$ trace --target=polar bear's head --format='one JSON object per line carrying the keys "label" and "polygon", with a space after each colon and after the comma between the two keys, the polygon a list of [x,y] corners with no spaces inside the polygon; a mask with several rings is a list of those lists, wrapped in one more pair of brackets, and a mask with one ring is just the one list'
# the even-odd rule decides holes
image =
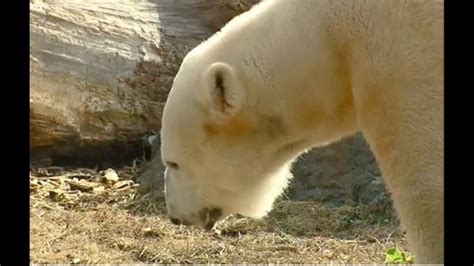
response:
{"label": "polar bear's head", "polygon": [[314,42],[312,46],[288,45],[287,40],[294,42],[297,38],[287,34],[284,38],[271,27],[261,23],[252,25],[262,31],[275,34],[274,38],[263,38],[254,32],[258,29],[249,30],[239,21],[234,20],[228,28],[194,49],[186,55],[175,78],[163,111],[161,134],[161,145],[162,159],[167,168],[165,172],[165,193],[168,212],[172,222],[193,225],[202,228],[211,229],[217,221],[229,214],[238,214],[256,218],[264,216],[272,207],[274,201],[283,191],[289,182],[291,163],[299,154],[310,148],[339,138],[354,128],[354,112],[346,74],[334,58],[330,45],[322,42]]}
{"label": "polar bear's head", "polygon": [[270,210],[275,199],[287,185],[290,174],[289,170],[291,161],[297,154],[295,149],[299,142],[282,146],[284,126],[281,117],[258,113],[261,108],[256,108],[257,102],[252,102],[249,98],[249,85],[237,68],[225,62],[216,62],[205,65],[199,63],[197,59],[190,56],[185,59],[176,77],[164,109],[161,134],[162,140],[162,160],[166,166],[165,175],[165,193],[169,216],[174,223],[191,224],[201,228],[211,229],[217,221],[229,214],[239,214],[252,217],[262,217]]}

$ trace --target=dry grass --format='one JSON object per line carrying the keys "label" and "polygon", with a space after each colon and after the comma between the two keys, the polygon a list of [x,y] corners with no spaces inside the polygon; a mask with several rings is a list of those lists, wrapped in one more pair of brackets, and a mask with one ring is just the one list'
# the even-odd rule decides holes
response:
{"label": "dry grass", "polygon": [[385,251],[390,247],[397,246],[405,250],[407,249],[404,237],[397,225],[393,223],[374,223],[377,212],[367,206],[347,207],[328,209],[313,202],[294,202],[286,200],[279,200],[270,215],[264,219],[257,221],[244,218],[231,217],[220,225],[220,233],[209,233],[191,228],[171,225],[166,216],[165,205],[162,195],[149,195],[138,197],[136,193],[136,185],[130,180],[131,172],[129,168],[117,172],[122,180],[109,182],[101,176],[80,171],[42,174],[35,173],[30,176],[30,259],[32,263],[330,263],[383,263],[385,259]]}

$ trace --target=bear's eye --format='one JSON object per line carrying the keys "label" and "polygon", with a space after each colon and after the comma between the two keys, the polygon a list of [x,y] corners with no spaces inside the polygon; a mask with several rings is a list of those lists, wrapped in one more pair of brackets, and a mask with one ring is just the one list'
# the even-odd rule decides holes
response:
{"label": "bear's eye", "polygon": [[166,166],[172,169],[177,170],[179,167],[177,163],[169,161],[166,161]]}

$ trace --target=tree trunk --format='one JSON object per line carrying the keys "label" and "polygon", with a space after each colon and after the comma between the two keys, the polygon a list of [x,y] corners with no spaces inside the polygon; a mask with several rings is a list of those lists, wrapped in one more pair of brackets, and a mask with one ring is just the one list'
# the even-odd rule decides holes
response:
{"label": "tree trunk", "polygon": [[30,157],[31,163],[44,161],[57,164],[96,164],[100,162],[117,163],[129,161],[140,154],[139,138],[146,133],[160,128],[162,109],[175,74],[186,53],[221,27],[234,16],[250,8],[257,0],[222,0],[212,1],[204,0],[90,1],[43,1],[31,0],[30,5]]}

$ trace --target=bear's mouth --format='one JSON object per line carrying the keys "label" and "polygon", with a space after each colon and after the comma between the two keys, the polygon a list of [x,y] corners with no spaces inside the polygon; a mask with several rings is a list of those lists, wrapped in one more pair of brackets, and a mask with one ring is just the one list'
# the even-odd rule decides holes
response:
{"label": "bear's mouth", "polygon": [[215,226],[217,222],[222,216],[222,209],[220,208],[213,208],[211,209],[207,208],[203,208],[199,213],[199,217],[201,221],[202,221],[204,225],[204,229],[207,231],[211,231]]}
{"label": "bear's mouth", "polygon": [[209,222],[205,224],[204,229],[206,231],[212,231],[210,230],[214,229],[215,225],[216,225],[216,221],[209,221]]}

